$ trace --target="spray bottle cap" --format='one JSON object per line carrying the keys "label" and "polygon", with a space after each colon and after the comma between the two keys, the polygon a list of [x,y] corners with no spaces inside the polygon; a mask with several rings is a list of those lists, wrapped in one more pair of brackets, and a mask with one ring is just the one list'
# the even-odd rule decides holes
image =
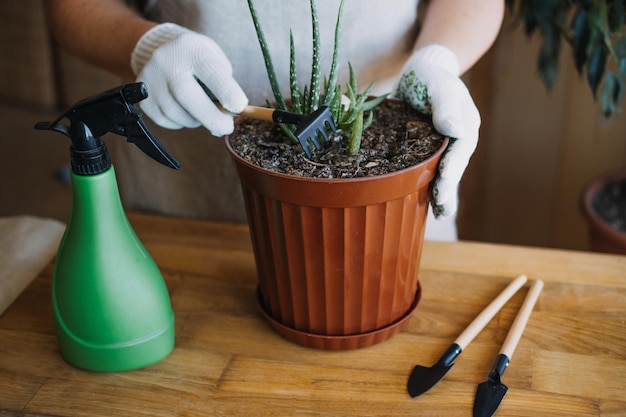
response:
{"label": "spray bottle cap", "polygon": [[[124,136],[157,162],[174,169],[179,169],[179,163],[160,143],[144,123],[141,117],[143,113],[133,104],[147,98],[148,94],[144,83],[138,83],[126,84],[80,101],[53,122],[40,122],[35,125],[36,129],[52,130],[63,134],[71,139],[72,143],[70,148],[72,168],[73,172],[79,175],[93,175],[107,170],[111,164],[109,155],[105,145],[100,137],[109,132]],[[70,122],[69,127],[59,121],[66,117]]]}

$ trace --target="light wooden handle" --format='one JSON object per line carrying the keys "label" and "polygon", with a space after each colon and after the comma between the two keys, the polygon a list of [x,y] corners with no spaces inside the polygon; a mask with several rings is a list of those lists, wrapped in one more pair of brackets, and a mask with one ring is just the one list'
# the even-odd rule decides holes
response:
{"label": "light wooden handle", "polygon": [[[275,109],[268,108],[249,105],[244,108],[244,110],[239,114],[246,117],[258,120],[273,121],[273,113]],[[226,110],[211,91],[201,80],[194,76],[196,80],[200,85],[203,90],[216,105],[221,112],[235,116],[238,114]]]}
{"label": "light wooden handle", "polygon": [[[275,109],[264,107],[248,105],[244,109],[239,115],[247,117],[253,119],[257,120],[261,120],[273,122],[273,114]],[[223,107],[220,102],[214,101],[221,112],[235,116],[238,114],[230,112]]]}
{"label": "light wooden handle", "polygon": [[543,288],[544,284],[542,280],[534,281],[529,290],[522,306],[508,333],[500,352],[502,354],[506,355],[510,359],[521,337],[536,302]]}
{"label": "light wooden handle", "polygon": [[470,324],[456,340],[455,343],[464,349],[474,338],[488,323],[493,317],[512,296],[526,283],[527,279],[526,275],[521,275],[513,281],[487,306]]}
{"label": "light wooden handle", "polygon": [[240,115],[253,119],[258,120],[263,120],[273,122],[273,114],[275,109],[271,108],[263,107],[249,105],[244,108]]}

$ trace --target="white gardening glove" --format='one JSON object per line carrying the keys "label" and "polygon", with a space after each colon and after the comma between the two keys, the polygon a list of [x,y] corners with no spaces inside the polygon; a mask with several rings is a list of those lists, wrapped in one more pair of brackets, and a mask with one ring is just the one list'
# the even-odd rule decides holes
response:
{"label": "white gardening glove", "polygon": [[193,128],[203,125],[215,136],[221,136],[232,133],[234,127],[233,116],[219,110],[215,103],[204,92],[197,79],[203,82],[227,111],[236,114],[241,112],[248,103],[247,97],[233,77],[231,63],[218,45],[210,38],[172,23],[164,23],[152,28],[141,37],[131,55],[131,67],[138,80],[146,84],[149,94],[148,98],[140,103],[141,109],[157,124],[168,129],[178,129],[184,127]]}
{"label": "white gardening glove", "polygon": [[459,64],[453,52],[447,48],[440,45],[430,45],[414,52],[403,68],[401,77],[395,93],[396,97],[407,102],[419,111],[432,116],[435,129],[440,133],[449,137],[451,141],[441,160],[433,188],[431,199],[434,213],[436,217],[453,215],[456,211],[458,203],[458,186],[461,178],[477,145],[480,123],[480,115],[467,88],[459,76]]}

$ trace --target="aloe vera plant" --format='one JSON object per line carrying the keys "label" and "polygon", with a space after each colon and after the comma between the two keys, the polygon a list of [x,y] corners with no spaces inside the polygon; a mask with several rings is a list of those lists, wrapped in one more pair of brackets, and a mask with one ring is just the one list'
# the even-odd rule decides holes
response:
{"label": "aloe vera plant", "polygon": [[[319,23],[314,0],[310,0],[312,31],[312,60],[311,77],[309,84],[300,89],[298,79],[295,56],[295,46],[293,35],[290,33],[290,103],[283,97],[266,40],[253,0],[248,0],[248,5],[263,55],[268,77],[275,100],[275,107],[302,114],[310,114],[322,106],[327,106],[331,112],[336,125],[349,139],[347,148],[350,155],[358,154],[360,147],[362,132],[373,122],[373,114],[371,110],[383,101],[388,95],[370,98],[370,94],[374,84],[372,83],[359,95],[355,72],[349,62],[349,79],[344,91],[338,81],[340,40],[341,34],[341,21],[343,10],[343,0],[339,7],[335,29],[332,62],[328,77],[324,77],[322,83],[321,66],[321,52]],[[284,131],[295,143],[299,142],[293,133],[296,128],[292,125],[281,125]]]}

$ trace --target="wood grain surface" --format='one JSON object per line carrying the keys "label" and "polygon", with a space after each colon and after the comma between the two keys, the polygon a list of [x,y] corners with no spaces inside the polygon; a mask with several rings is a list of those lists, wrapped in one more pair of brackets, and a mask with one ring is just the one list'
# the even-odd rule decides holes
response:
{"label": "wood grain surface", "polygon": [[129,220],[163,272],[176,316],[176,348],[166,359],[145,369],[119,373],[95,373],[74,368],[60,357],[53,328],[50,295],[52,265],[48,266],[0,318],[0,416],[437,416],[471,416],[476,385],[485,380],[530,286],[524,285],[460,355],[450,373],[431,391],[413,400],[406,392],[406,379],[415,364],[431,366],[455,338],[510,281],[522,273],[546,283],[502,381],[510,388],[496,416],[591,416],[614,417],[626,414],[626,257],[491,244],[426,242],[420,276],[423,293],[421,303],[406,328],[387,342],[359,350],[334,352],[304,348],[282,339],[264,321],[255,304],[256,273],[247,227],[243,226],[133,214]]}

